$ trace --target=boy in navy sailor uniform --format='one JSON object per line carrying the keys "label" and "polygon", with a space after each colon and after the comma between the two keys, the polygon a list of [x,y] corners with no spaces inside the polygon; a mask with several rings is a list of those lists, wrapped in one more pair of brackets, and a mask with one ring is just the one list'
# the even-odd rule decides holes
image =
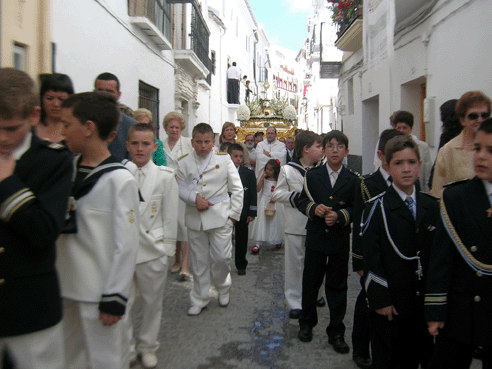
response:
{"label": "boy in navy sailor uniform", "polygon": [[483,368],[492,368],[492,195],[492,119],[487,119],[480,125],[475,141],[475,152],[473,158],[473,163],[476,176],[472,179],[454,183],[444,190],[441,207],[442,217],[437,227],[435,243],[432,248],[425,299],[425,317],[428,322],[430,333],[436,337],[435,353],[428,367],[432,369],[439,368],[453,369],[469,368],[472,360],[474,346],[483,346],[482,353]]}
{"label": "boy in navy sailor uniform", "polygon": [[326,165],[321,165],[309,171],[306,176],[304,187],[299,199],[298,209],[308,216],[306,242],[306,249],[302,285],[302,313],[299,320],[300,330],[297,338],[304,342],[312,341],[312,328],[318,324],[316,304],[319,289],[325,277],[325,291],[330,314],[330,323],[326,330],[329,338],[329,342],[338,353],[349,353],[349,348],[344,339],[345,327],[343,320],[345,316],[347,301],[347,282],[352,214],[357,176],[342,165],[342,161],[349,153],[347,136],[342,132],[335,130],[330,132],[324,137],[322,146],[327,160]]}
{"label": "boy in navy sailor uniform", "polygon": [[431,246],[434,239],[438,213],[438,205],[436,199],[423,193],[417,193],[415,187],[421,163],[417,144],[409,136],[397,136],[388,141],[385,147],[385,153],[388,171],[394,182],[386,191],[369,201],[362,217],[364,285],[370,310],[370,335],[373,365],[379,369],[412,368],[425,367],[431,356],[433,347],[432,338],[427,331],[423,314],[423,301],[425,280]]}
{"label": "boy in navy sailor uniform", "polygon": [[0,367],[2,363],[1,354],[6,347],[15,366],[21,368],[64,369],[63,338],[61,323],[62,309],[58,278],[55,268],[55,242],[62,228],[67,207],[72,172],[71,156],[65,146],[42,141],[33,133],[32,128],[39,119],[40,109],[34,81],[24,72],[10,68],[1,68],[0,73],[0,299]]}
{"label": "boy in navy sailor uniform", "polygon": [[362,368],[372,366],[372,362],[370,358],[370,341],[369,318],[369,310],[367,306],[366,295],[364,287],[363,270],[363,249],[362,238],[360,234],[361,229],[360,225],[362,214],[365,208],[365,202],[387,190],[392,183],[392,179],[389,174],[384,168],[386,163],[384,147],[389,140],[393,137],[404,134],[393,129],[386,129],[381,133],[379,141],[377,154],[379,159],[382,164],[375,172],[363,176],[360,180],[356,190],[354,210],[353,215],[354,219],[353,223],[352,244],[352,259],[353,271],[360,275],[361,290],[357,298],[354,310],[354,318],[352,335],[353,351],[353,358],[357,365]]}
{"label": "boy in navy sailor uniform", "polygon": [[244,189],[243,206],[241,213],[240,220],[234,224],[235,232],[235,264],[239,275],[245,275],[248,262],[246,258],[248,238],[248,229],[249,223],[253,221],[257,214],[257,203],[256,180],[253,170],[247,168],[241,165],[244,150],[242,146],[238,144],[233,144],[228,147],[228,152],[237,169]]}

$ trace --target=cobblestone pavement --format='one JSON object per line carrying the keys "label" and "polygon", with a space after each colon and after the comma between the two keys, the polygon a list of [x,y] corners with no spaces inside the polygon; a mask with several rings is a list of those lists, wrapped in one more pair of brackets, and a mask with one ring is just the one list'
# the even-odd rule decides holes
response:
{"label": "cobblestone pavement", "polygon": [[[247,255],[249,262],[246,275],[239,277],[233,262],[231,275],[233,280],[230,305],[226,308],[219,307],[215,290],[211,290],[211,300],[207,308],[198,316],[192,317],[186,315],[189,307],[189,292],[192,287],[192,281],[179,282],[176,274],[170,274],[167,282],[160,338],[161,345],[157,353],[160,368],[173,369],[240,369],[244,368],[313,369],[323,368],[338,369],[357,369],[352,360],[352,351],[348,354],[337,354],[328,343],[325,329],[329,320],[328,307],[318,308],[319,322],[313,331],[313,340],[306,344],[297,339],[298,321],[289,319],[288,315],[289,309],[283,296],[284,270],[284,251],[263,247],[259,255]],[[347,314],[345,320],[347,329],[345,338],[351,348],[351,334],[354,303],[360,288],[357,275],[353,274],[348,277],[349,285]],[[475,362],[472,368],[479,369],[479,365]],[[138,316],[135,323],[138,330]],[[142,368],[140,363],[134,368]]]}

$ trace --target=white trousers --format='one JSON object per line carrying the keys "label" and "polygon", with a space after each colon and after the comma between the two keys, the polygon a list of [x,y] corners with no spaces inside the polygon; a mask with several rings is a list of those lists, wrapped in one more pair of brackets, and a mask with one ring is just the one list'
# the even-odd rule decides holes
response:
{"label": "white trousers", "polygon": [[228,294],[232,282],[230,274],[230,264],[232,257],[232,235],[233,223],[229,219],[224,226],[206,231],[195,231],[188,228],[188,237],[190,249],[190,254],[191,268],[194,279],[194,285],[190,295],[191,305],[203,307],[207,305],[210,300],[209,291],[212,281],[219,295]]}
{"label": "white trousers", "polygon": [[[163,257],[137,264],[136,266],[129,299],[127,306],[127,313],[123,318],[126,327],[127,339],[129,343],[130,351],[130,361],[134,359],[138,353],[150,352],[155,353],[159,347],[158,336],[161,323],[163,298],[167,278],[168,268],[168,256]],[[133,321],[132,317],[136,314],[134,303],[140,297],[142,316],[139,332],[137,337],[133,337]]]}
{"label": "white trousers", "polygon": [[84,369],[88,368],[95,369],[117,369],[128,368],[128,363],[123,360],[124,351],[122,345],[124,330],[124,325],[121,321],[109,327],[103,325],[99,318],[99,314],[98,303],[91,303],[79,302],[63,299],[64,317],[62,321],[65,346],[65,355],[67,363],[66,367],[70,369]]}
{"label": "white trousers", "polygon": [[0,338],[0,369],[2,368],[3,356],[4,349],[7,349],[14,364],[15,368],[22,369],[65,369],[65,365],[63,345],[63,337],[62,324],[59,323],[54,326],[43,330],[27,334],[11,337],[4,337]]}
{"label": "white trousers", "polygon": [[285,234],[285,278],[284,289],[285,297],[290,309],[302,309],[302,281],[305,253],[305,236],[299,235]]}

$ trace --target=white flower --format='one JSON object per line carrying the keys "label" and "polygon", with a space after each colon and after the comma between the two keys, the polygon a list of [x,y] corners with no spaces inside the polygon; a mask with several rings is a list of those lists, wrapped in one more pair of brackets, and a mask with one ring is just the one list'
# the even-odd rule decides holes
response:
{"label": "white flower", "polygon": [[296,119],[297,115],[295,108],[291,105],[289,105],[284,109],[283,114],[283,118],[288,121],[292,121]]}
{"label": "white flower", "polygon": [[240,121],[248,121],[250,118],[250,109],[245,105],[240,105],[237,111],[237,119]]}

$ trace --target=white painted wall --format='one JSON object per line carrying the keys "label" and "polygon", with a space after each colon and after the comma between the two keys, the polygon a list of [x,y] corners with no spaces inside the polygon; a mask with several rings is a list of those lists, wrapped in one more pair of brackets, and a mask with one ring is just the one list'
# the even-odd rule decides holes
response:
{"label": "white painted wall", "polygon": [[170,52],[162,52],[156,48],[151,40],[136,27],[129,23],[127,0],[85,1],[53,0],[52,5],[52,38],[56,45],[56,53],[55,60],[57,72],[68,74],[72,79],[76,92],[80,92],[93,90],[95,77],[102,72],[112,72],[120,79],[122,95],[120,101],[134,110],[138,108],[138,86],[140,80],[159,89],[159,118],[161,122],[165,114],[174,108],[174,62]]}
{"label": "white painted wall", "polygon": [[[437,119],[434,129],[434,142],[430,142],[434,160],[441,131],[439,108],[441,104],[450,99],[459,97],[468,90],[481,90],[490,97],[492,96],[492,65],[492,50],[488,47],[492,42],[492,31],[487,20],[492,18],[492,7],[489,0],[440,0],[433,9],[429,18],[417,26],[400,31],[395,37],[395,50],[393,62],[366,71],[363,66],[356,67],[362,59],[362,49],[357,52],[344,61],[340,86],[338,107],[345,131],[351,141],[351,154],[363,155],[363,169],[367,172],[374,155],[374,146],[369,150],[375,138],[369,137],[376,126],[374,121],[376,116],[374,98],[378,101],[377,116],[379,132],[389,127],[389,117],[395,110],[404,109],[413,113],[417,122],[414,128],[414,133],[419,134],[420,106],[420,84],[425,81],[427,85],[427,96],[436,96],[436,102],[434,115]],[[353,77],[354,95],[354,114],[348,115],[348,81]]]}
{"label": "white painted wall", "polygon": [[[220,26],[213,16],[207,15],[207,24],[211,32],[210,41],[210,50],[216,51],[216,71],[212,78],[211,90],[206,92],[199,92],[199,100],[202,105],[203,98],[207,100],[209,113],[207,122],[213,127],[215,132],[220,134],[223,123],[229,121],[239,124],[236,120],[237,106],[227,104],[227,74],[228,61],[237,63],[243,75],[247,75],[253,87],[254,83],[253,61],[256,42],[256,52],[262,61],[266,61],[268,40],[262,28],[251,15],[245,0],[207,0],[208,7],[220,20],[224,24],[225,29]],[[200,104],[199,114],[205,114]],[[259,76],[259,66],[257,66],[256,76]],[[255,30],[260,39],[256,41]]]}

